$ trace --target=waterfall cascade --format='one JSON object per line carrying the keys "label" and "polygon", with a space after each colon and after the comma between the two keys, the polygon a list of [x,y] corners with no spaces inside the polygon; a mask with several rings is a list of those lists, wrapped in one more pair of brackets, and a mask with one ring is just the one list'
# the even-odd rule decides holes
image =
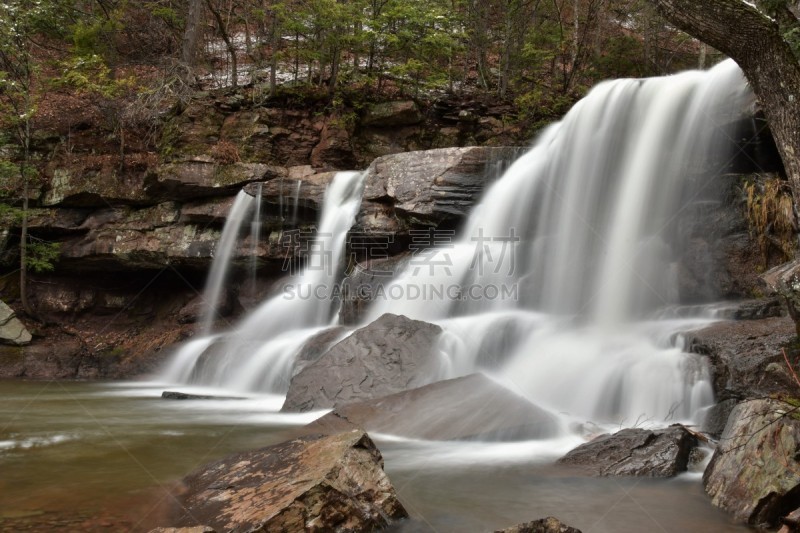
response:
{"label": "waterfall cascade", "polygon": [[[676,333],[690,324],[686,321],[656,319],[658,310],[677,302],[675,279],[676,223],[694,192],[685,176],[716,170],[708,155],[727,134],[721,125],[732,121],[750,95],[742,75],[734,63],[725,62],[708,72],[690,72],[663,78],[603,82],[557,123],[545,131],[531,150],[517,160],[488,191],[472,212],[460,237],[451,245],[425,252],[425,263],[409,264],[368,312],[367,323],[387,312],[439,323],[445,330],[439,345],[449,378],[483,369],[542,406],[581,422],[588,420],[627,425],[691,419],[713,400],[706,363],[675,345]],[[336,272],[308,267],[289,282],[294,287],[323,287],[304,298],[272,297],[242,320],[232,331],[191,341],[177,353],[166,374],[166,380],[211,384],[239,389],[284,392],[294,356],[310,336],[335,322],[331,289],[340,277],[345,237],[359,207],[363,183],[359,173],[339,173],[329,187],[319,227]],[[225,271],[215,263],[209,286],[217,286]],[[226,227],[218,249],[230,253]],[[238,224],[233,213],[242,208],[238,198],[227,224]]]}

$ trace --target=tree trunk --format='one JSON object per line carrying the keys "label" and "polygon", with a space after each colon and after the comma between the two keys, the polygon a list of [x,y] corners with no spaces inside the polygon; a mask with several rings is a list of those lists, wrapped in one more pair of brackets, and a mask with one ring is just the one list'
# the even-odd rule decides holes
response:
{"label": "tree trunk", "polygon": [[694,0],[650,0],[671,23],[729,56],[739,64],[761,103],[765,115],[770,126],[791,185],[796,208],[800,199],[800,64],[786,41],[782,38],[780,28],[776,22],[742,0],[705,0],[701,3]]}
{"label": "tree trunk", "polygon": [[217,22],[221,37],[225,43],[231,62],[231,84],[233,88],[238,88],[238,64],[236,52],[236,49],[231,40],[227,30],[227,27],[220,13],[213,4],[213,0],[206,0],[206,4]]}
{"label": "tree trunk", "polygon": [[189,3],[185,30],[183,37],[181,53],[181,60],[184,65],[191,68],[195,64],[197,41],[201,21],[202,9],[202,0],[190,0]]}
{"label": "tree trunk", "polygon": [[[23,160],[20,166],[20,171],[23,184],[22,215],[20,238],[20,293],[21,303],[24,311],[28,316],[33,317],[34,315],[33,309],[28,298],[27,281],[28,224],[29,192],[28,166],[30,159],[30,140],[31,136],[30,121],[28,118],[24,123],[22,134],[23,154]],[[30,108],[30,103],[26,107]]]}

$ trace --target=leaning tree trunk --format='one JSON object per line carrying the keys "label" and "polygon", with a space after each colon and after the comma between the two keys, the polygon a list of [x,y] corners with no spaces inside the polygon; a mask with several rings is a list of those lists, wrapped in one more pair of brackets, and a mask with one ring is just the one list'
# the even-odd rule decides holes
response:
{"label": "leaning tree trunk", "polygon": [[782,37],[782,32],[777,22],[742,0],[705,0],[701,3],[694,0],[650,0],[667,20],[683,30],[726,54],[739,64],[761,103],[765,116],[773,134],[793,192],[796,208],[800,199],[800,64],[787,43]]}

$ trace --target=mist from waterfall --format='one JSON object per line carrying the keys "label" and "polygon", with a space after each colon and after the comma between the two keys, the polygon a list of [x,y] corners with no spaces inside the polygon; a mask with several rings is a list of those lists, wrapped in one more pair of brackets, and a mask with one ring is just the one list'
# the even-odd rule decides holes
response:
{"label": "mist from waterfall", "polygon": [[[438,348],[445,370],[430,381],[484,371],[536,403],[578,424],[588,421],[622,425],[645,425],[697,419],[701,410],[713,403],[709,370],[704,360],[683,350],[679,332],[704,323],[704,316],[685,320],[658,320],[660,309],[679,303],[675,267],[680,254],[677,224],[695,193],[690,176],[710,176],[726,162],[719,146],[731,143],[724,125],[736,120],[750,95],[741,71],[729,60],[706,72],[693,71],[662,78],[607,81],[597,86],[558,123],[545,130],[530,151],[518,159],[486,192],[453,243],[416,254],[369,308],[363,325],[388,312],[440,324],[444,330]],[[329,187],[318,227],[333,236],[325,244],[337,271],[323,275],[309,267],[289,280],[289,286],[322,288],[310,299],[271,297],[228,332],[193,340],[177,353],[165,375],[168,381],[207,384],[235,389],[285,393],[295,356],[310,337],[336,322],[332,289],[341,278],[345,238],[359,208],[363,175],[340,173]]]}

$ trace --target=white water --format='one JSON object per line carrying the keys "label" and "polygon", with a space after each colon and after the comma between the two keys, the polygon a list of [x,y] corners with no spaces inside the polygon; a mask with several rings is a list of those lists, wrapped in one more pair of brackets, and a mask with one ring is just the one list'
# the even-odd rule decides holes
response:
{"label": "white water", "polygon": [[307,265],[300,273],[294,273],[282,284],[283,290],[264,302],[227,333],[213,337],[207,335],[186,344],[176,353],[164,372],[164,380],[172,382],[206,384],[247,391],[285,392],[294,357],[307,339],[325,327],[335,324],[338,305],[333,293],[342,275],[342,264],[347,232],[354,223],[363,188],[363,173],[341,172],[335,176],[326,193],[325,202],[316,236],[305,249],[308,254]]}
{"label": "white water", "polygon": [[[703,318],[676,320],[655,319],[668,307],[679,302],[675,276],[678,243],[673,234],[677,220],[694,193],[686,184],[686,175],[703,169],[723,132],[715,125],[735,119],[749,93],[739,69],[729,61],[708,72],[691,72],[664,78],[604,82],[574,107],[562,121],[546,130],[533,148],[514,163],[474,209],[455,244],[421,254],[389,286],[369,311],[365,324],[388,312],[438,323],[445,329],[438,347],[446,366],[446,378],[484,370],[541,406],[561,414],[565,422],[634,426],[697,420],[700,412],[713,401],[708,368],[702,359],[683,352],[674,340],[681,331],[708,322]],[[340,174],[328,190],[319,230],[333,236],[322,241],[336,272],[310,268],[289,280],[295,291],[306,291],[306,298],[273,296],[223,337],[190,342],[176,355],[166,380],[208,384],[240,390],[285,391],[295,355],[307,339],[334,321],[331,291],[339,276],[345,236],[358,210],[362,184],[356,174]]]}
{"label": "white water", "polygon": [[214,258],[203,297],[205,303],[202,320],[201,331],[204,336],[210,335],[214,323],[217,318],[218,310],[225,281],[241,229],[253,203],[253,197],[241,190],[236,197],[228,217],[220,239],[214,252]]}
{"label": "white water", "polygon": [[251,294],[254,295],[256,290],[256,280],[258,264],[258,249],[261,237],[261,210],[263,183],[258,183],[256,188],[253,220],[251,224],[251,253],[250,276]]}

